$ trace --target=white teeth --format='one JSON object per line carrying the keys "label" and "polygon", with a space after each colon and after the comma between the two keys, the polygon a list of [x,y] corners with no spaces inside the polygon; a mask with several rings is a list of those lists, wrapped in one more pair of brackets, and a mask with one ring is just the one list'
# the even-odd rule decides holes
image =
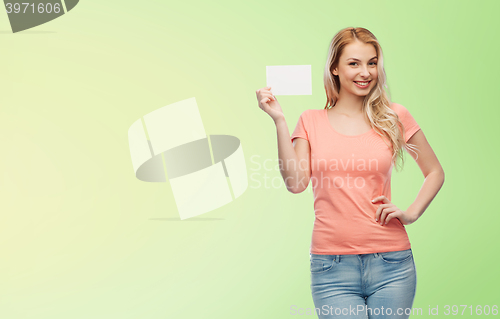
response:
{"label": "white teeth", "polygon": [[353,81],[356,83],[363,86],[367,85],[369,82],[359,82]]}

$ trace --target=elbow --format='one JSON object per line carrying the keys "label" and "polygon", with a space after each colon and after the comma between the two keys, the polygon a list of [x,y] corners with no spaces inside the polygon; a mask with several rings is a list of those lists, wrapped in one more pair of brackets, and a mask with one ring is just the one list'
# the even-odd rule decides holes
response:
{"label": "elbow", "polygon": [[307,187],[307,184],[304,188],[304,185],[300,183],[296,183],[298,184],[291,185],[287,185],[287,190],[292,193],[294,194],[298,194],[303,192]]}
{"label": "elbow", "polygon": [[426,178],[428,176],[432,176],[432,178],[436,178],[440,179],[444,182],[445,175],[444,171],[442,167],[439,167],[435,168],[427,174],[423,176]]}
{"label": "elbow", "polygon": [[303,192],[305,189],[288,189],[289,191],[290,192],[294,194],[298,194]]}
{"label": "elbow", "polygon": [[285,178],[285,184],[287,188],[288,191],[294,194],[298,194],[303,192],[307,187],[309,183],[309,177],[304,177],[300,178],[297,180],[296,178],[290,177]]}
{"label": "elbow", "polygon": [[437,173],[438,177],[439,176],[441,183],[440,189],[444,183],[445,179],[445,174],[443,169],[441,168]]}
{"label": "elbow", "polygon": [[303,192],[304,190],[305,189],[291,188],[287,188],[289,192],[293,193],[294,194],[298,194]]}
{"label": "elbow", "polygon": [[441,189],[442,185],[443,186],[445,178],[445,176],[444,172],[442,168],[438,168],[440,169],[436,169],[430,172],[426,175],[425,176],[426,180],[428,177],[431,181],[432,179],[432,183],[438,186],[438,189]]}

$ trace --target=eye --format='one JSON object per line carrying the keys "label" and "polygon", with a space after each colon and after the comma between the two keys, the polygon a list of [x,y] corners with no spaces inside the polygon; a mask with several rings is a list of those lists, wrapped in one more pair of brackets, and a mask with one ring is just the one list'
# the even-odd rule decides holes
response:
{"label": "eye", "polygon": [[[348,64],[350,65],[357,64],[357,62],[352,62],[350,63]],[[377,62],[370,62],[370,64],[377,65]]]}

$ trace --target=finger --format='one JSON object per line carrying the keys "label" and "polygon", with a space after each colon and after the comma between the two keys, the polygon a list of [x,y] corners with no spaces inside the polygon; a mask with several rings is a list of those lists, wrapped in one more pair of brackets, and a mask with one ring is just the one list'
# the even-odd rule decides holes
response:
{"label": "finger", "polygon": [[387,214],[387,211],[384,209],[383,209],[380,217],[379,224],[382,225],[383,225],[384,220]]}
{"label": "finger", "polygon": [[401,215],[401,214],[397,212],[392,212],[394,213],[389,214],[386,219],[385,224],[388,224],[390,220],[394,218],[402,216]]}
{"label": "finger", "polygon": [[388,207],[384,204],[380,204],[375,214],[375,219],[377,223],[380,220],[382,211],[385,207]]}
{"label": "finger", "polygon": [[264,98],[260,100],[260,103],[263,105],[267,105],[267,104],[270,100],[270,98],[268,97],[264,97]]}
{"label": "finger", "polygon": [[372,200],[372,203],[374,203],[382,201],[384,203],[390,203],[390,201],[383,195],[377,197]]}
{"label": "finger", "polygon": [[274,95],[272,93],[268,92],[267,92],[263,91],[265,92],[261,92],[260,96],[263,97],[267,97],[271,99],[271,100],[275,100]]}
{"label": "finger", "polygon": [[383,195],[382,194],[381,198],[384,204],[390,203],[389,199],[385,196]]}
{"label": "finger", "polygon": [[383,206],[382,208],[381,205],[377,208],[377,210],[375,216],[375,220],[377,223],[380,219],[380,215],[382,211]]}
{"label": "finger", "polygon": [[274,96],[275,95],[273,95],[269,93],[270,94],[266,94],[267,98],[268,97],[273,101],[275,101],[276,100]]}
{"label": "finger", "polygon": [[373,203],[379,202],[381,201],[385,203],[384,199],[386,199],[386,197],[382,195],[380,196],[379,196],[373,199],[372,202]]}
{"label": "finger", "polygon": [[265,96],[269,96],[272,100],[276,100],[275,96],[271,93],[273,92],[269,92],[265,94]]}
{"label": "finger", "polygon": [[270,92],[270,87],[266,87],[256,90],[256,94],[267,92]]}
{"label": "finger", "polygon": [[381,225],[387,224],[387,217],[391,215],[394,211],[394,209],[392,208],[384,208],[383,212],[381,217],[380,224]]}

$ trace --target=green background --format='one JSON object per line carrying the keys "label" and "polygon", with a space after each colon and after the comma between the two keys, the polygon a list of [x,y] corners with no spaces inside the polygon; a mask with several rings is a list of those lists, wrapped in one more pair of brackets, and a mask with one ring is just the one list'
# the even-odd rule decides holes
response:
{"label": "green background", "polygon": [[[276,129],[271,118],[258,107],[255,91],[266,86],[265,65],[312,65],[313,94],[308,96],[279,96],[291,133],[302,110],[323,108],[326,101],[322,78],[329,42],[336,32],[347,26],[366,27],[376,35],[384,49],[385,65],[392,100],[407,107],[421,127],[446,172],[445,185],[420,219],[407,227],[417,268],[418,285],[414,308],[422,308],[425,318],[429,307],[439,306],[440,317],[444,317],[444,305],[499,305],[498,241],[498,161],[499,105],[497,96],[500,70],[498,41],[500,1],[475,1],[468,4],[457,1],[271,1],[84,1],[62,17],[30,30],[12,34],[6,13],[0,14],[0,317],[8,319],[189,318],[283,318],[292,316],[289,307],[313,308],[309,277],[309,248],[314,218],[312,188],[298,195],[287,192],[277,167]],[[169,183],[146,183],[134,178],[126,131],[135,120],[163,106],[195,96],[207,134],[228,134],[240,138],[248,168],[249,186],[246,192],[232,203],[196,218],[180,221]],[[406,210],[423,184],[423,174],[407,153],[404,171],[392,174],[392,202]]]}

